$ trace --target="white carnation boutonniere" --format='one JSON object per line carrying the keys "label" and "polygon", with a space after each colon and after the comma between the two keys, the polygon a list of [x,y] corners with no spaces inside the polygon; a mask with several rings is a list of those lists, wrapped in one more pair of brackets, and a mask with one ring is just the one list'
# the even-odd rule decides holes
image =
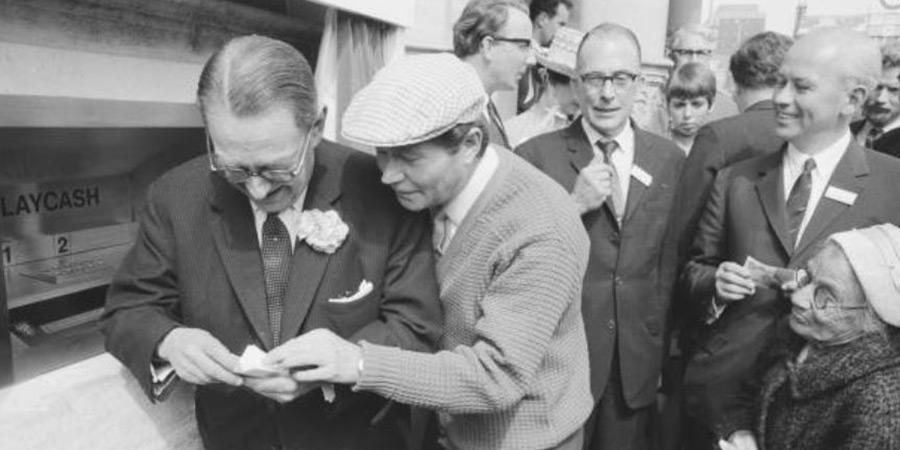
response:
{"label": "white carnation boutonniere", "polygon": [[337,212],[333,210],[323,211],[315,209],[313,210],[305,210],[299,215],[298,234],[297,240],[301,241],[305,240],[314,250],[325,253],[332,254],[340,247],[345,240],[349,232],[349,228],[347,224],[343,222]]}

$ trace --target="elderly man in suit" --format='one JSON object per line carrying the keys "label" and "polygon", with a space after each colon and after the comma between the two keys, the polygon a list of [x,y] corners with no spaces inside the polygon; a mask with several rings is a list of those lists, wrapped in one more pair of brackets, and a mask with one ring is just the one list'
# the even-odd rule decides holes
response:
{"label": "elderly man in suit", "polygon": [[667,236],[678,179],[684,155],[673,143],[636,127],[630,116],[640,82],[641,58],[640,46],[633,32],[617,24],[605,23],[591,30],[581,43],[577,57],[575,82],[582,109],[582,118],[565,129],[536,137],[516,149],[517,153],[560,183],[578,206],[591,241],[588,268],[583,283],[582,307],[589,344],[594,411],[586,426],[586,449],[647,449],[650,444],[650,422],[663,360],[671,291],[675,274],[675,241]]}
{"label": "elderly man in suit", "polygon": [[401,204],[409,210],[432,209],[435,224],[434,247],[439,256],[437,270],[446,323],[439,353],[433,354],[414,353],[367,342],[359,345],[318,329],[269,354],[269,362],[288,367],[314,367],[294,374],[298,380],[354,384],[354,390],[379,393],[395,400],[438,410],[443,434],[440,447],[449,450],[581,450],[581,427],[591,408],[587,349],[580,305],[581,280],[587,263],[587,238],[568,195],[553,181],[510,152],[487,142],[483,111],[486,100],[476,72],[450,54],[416,55],[386,67],[356,96],[344,116],[342,133],[347,139],[376,147],[382,182],[393,188]]}
{"label": "elderly man in suit", "polygon": [[427,215],[407,213],[380,182],[374,158],[321,139],[324,112],[318,109],[312,73],[304,57],[288,44],[259,36],[235,38],[211,56],[203,70],[198,87],[198,101],[208,132],[208,156],[195,159],[165,174],[151,186],[141,218],[138,238],[111,285],[102,324],[108,350],[124,363],[154,400],[162,400],[166,385],[175,377],[196,385],[197,422],[205,447],[213,449],[403,449],[400,419],[405,413],[377,395],[338,389],[336,393],[313,384],[298,383],[286,372],[247,371],[236,356],[252,344],[266,351],[281,346],[308,329],[327,328],[347,338],[430,352],[440,335],[441,308],[438,302]]}
{"label": "elderly man in suit", "polygon": [[792,307],[784,292],[751,273],[746,262],[750,257],[769,266],[801,268],[816,250],[817,244],[832,233],[879,223],[900,223],[900,211],[896,202],[896,181],[900,175],[900,161],[861,147],[850,135],[849,122],[861,109],[881,72],[879,50],[863,35],[848,30],[825,29],[803,36],[787,53],[779,72],[781,81],[775,91],[776,133],[787,142],[779,151],[741,162],[719,173],[699,224],[700,229],[680,281],[692,301],[708,306],[707,327],[684,372],[687,408],[711,433],[722,434],[721,420],[776,326]]}
{"label": "elderly man in suit", "polygon": [[851,126],[851,130],[860,144],[876,150],[900,158],[900,45],[895,43],[882,48],[882,73],[876,88],[867,101],[864,110],[865,119],[855,122]]}

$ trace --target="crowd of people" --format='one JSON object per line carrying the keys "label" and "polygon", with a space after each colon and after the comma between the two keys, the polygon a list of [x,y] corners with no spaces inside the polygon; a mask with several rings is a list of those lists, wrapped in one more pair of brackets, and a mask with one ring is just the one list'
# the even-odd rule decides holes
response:
{"label": "crowd of people", "polygon": [[[307,58],[288,44],[256,35],[232,39],[210,57],[198,82],[197,99],[207,132],[207,153],[167,173],[153,184],[140,217],[139,236],[110,287],[101,323],[109,350],[134,374],[152,401],[163,401],[178,379],[195,385],[197,424],[205,446],[212,449],[539,449],[584,450],[653,449],[900,449],[900,211],[895,180],[900,179],[900,51],[879,48],[863,34],[836,28],[815,30],[796,40],[770,31],[748,38],[729,59],[736,92],[725,93],[710,66],[711,42],[695,27],[677,31],[668,42],[674,66],[663,90],[662,129],[634,118],[643,82],[640,39],[624,25],[604,22],[583,33],[566,26],[573,4],[566,0],[470,0],[454,26],[454,54],[415,55],[387,65],[358,93],[340,119],[343,138],[376,151],[374,156],[322,139],[326,110],[320,107]],[[490,96],[500,90],[518,90],[520,115],[504,122]]]}

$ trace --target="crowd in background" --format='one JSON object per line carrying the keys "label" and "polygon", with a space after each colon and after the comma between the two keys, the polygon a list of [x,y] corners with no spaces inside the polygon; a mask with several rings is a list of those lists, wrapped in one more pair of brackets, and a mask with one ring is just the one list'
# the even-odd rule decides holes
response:
{"label": "crowd in background", "polygon": [[[637,120],[635,110],[644,81],[640,39],[624,25],[603,22],[584,33],[566,26],[573,4],[567,0],[471,0],[454,26],[454,53],[410,56],[384,68],[356,95],[341,120],[343,138],[376,149],[374,158],[321,139],[325,110],[319,108],[305,57],[284,43],[254,36],[232,40],[210,58],[199,83],[198,98],[208,132],[209,154],[164,176],[151,188],[138,242],[113,282],[103,322],[109,348],[159,401],[177,378],[197,385],[198,425],[208,448],[435,449],[900,449],[900,228],[896,181],[900,173],[900,49],[878,47],[863,34],[836,28],[814,30],[796,39],[767,31],[748,38],[728,60],[735,91],[724,93],[709,64],[713,43],[699,26],[675,30],[667,46],[674,65],[662,89],[663,107]],[[491,99],[492,93],[517,90],[519,114],[505,121]],[[262,371],[247,371],[238,355],[250,344],[263,349]]]}

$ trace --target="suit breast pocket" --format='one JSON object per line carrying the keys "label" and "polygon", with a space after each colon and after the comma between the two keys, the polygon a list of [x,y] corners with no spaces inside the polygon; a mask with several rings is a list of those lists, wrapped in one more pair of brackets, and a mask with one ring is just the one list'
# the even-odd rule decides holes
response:
{"label": "suit breast pocket", "polygon": [[373,321],[378,320],[380,309],[380,292],[376,289],[364,295],[351,300],[347,299],[329,300],[326,304],[327,317],[333,331],[341,336],[346,338]]}

